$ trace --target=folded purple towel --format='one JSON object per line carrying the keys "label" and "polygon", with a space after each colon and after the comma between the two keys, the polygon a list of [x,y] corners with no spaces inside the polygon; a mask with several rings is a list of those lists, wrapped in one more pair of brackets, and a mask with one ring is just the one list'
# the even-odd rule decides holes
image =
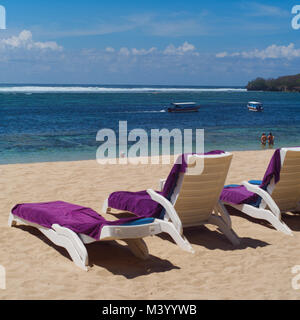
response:
{"label": "folded purple towel", "polygon": [[225,187],[223,190],[220,196],[220,198],[222,201],[234,204],[249,204],[253,203],[257,201],[258,197],[255,193],[249,191],[242,185],[237,185],[239,186]]}

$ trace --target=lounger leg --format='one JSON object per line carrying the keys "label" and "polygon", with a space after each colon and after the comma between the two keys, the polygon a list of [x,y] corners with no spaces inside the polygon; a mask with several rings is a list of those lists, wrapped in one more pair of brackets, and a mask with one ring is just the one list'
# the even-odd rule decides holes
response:
{"label": "lounger leg", "polygon": [[16,225],[17,221],[26,225],[30,225],[34,226],[38,229],[49,239],[55,244],[59,246],[64,247],[68,252],[72,259],[75,264],[81,268],[86,271],[88,270],[87,265],[88,267],[88,254],[86,248],[81,240],[76,233],[71,230],[67,228],[62,227],[56,224],[52,224],[52,229],[46,228],[33,224],[22,219],[17,217],[15,218],[13,214],[9,213],[8,225],[11,226]]}
{"label": "lounger leg", "polygon": [[16,225],[16,220],[15,222],[14,217],[12,213],[9,214],[8,222],[8,226],[11,227]]}
{"label": "lounger leg", "polygon": [[184,236],[185,235],[180,235],[172,223],[165,221],[162,220],[158,223],[160,223],[161,229],[164,232],[168,233],[176,243],[179,247],[186,251],[193,253],[194,253],[194,250],[189,242]]}
{"label": "lounger leg", "polygon": [[86,248],[76,233],[71,230],[67,228],[62,227],[56,224],[52,225],[52,227],[55,231],[56,236],[50,237],[46,234],[47,237],[56,244],[65,248],[68,252],[75,264],[81,268],[86,271],[88,270],[87,265],[88,267],[88,254]]}
{"label": "lounger leg", "polygon": [[269,210],[262,209],[253,207],[254,206],[246,205],[234,205],[233,207],[254,218],[258,219],[262,219],[267,221],[276,229],[288,235],[292,235],[292,232],[288,226],[281,220],[277,217]]}
{"label": "lounger leg", "polygon": [[286,234],[291,236],[293,235],[291,230],[284,222],[280,220],[276,217],[272,215],[269,215],[267,219],[277,230],[281,231]]}
{"label": "lounger leg", "polygon": [[232,228],[232,225],[231,218],[227,210],[221,201],[218,201],[218,203],[216,207],[216,211],[219,212],[224,221],[228,226],[230,228]]}
{"label": "lounger leg", "polygon": [[111,209],[108,205],[108,199],[106,199],[103,204],[102,209],[102,213],[106,213],[104,214],[109,213],[110,213]]}
{"label": "lounger leg", "polygon": [[149,258],[149,252],[146,244],[143,239],[124,239],[123,242],[124,240],[127,244],[132,253],[137,257],[143,260],[145,260]]}
{"label": "lounger leg", "polygon": [[221,231],[231,242],[234,246],[236,246],[240,244],[240,242],[239,238],[232,228],[229,227],[222,218],[222,217],[212,214],[209,218],[208,223],[218,226]]}

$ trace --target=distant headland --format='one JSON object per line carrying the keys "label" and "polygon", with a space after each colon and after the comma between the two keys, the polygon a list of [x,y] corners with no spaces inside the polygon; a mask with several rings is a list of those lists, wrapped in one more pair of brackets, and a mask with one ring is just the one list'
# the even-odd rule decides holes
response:
{"label": "distant headland", "polygon": [[250,91],[258,91],[256,90],[265,91],[274,91],[295,92],[300,92],[300,74],[296,74],[298,75],[283,76],[275,79],[266,79],[259,77],[254,80],[251,81],[247,83],[246,89]]}

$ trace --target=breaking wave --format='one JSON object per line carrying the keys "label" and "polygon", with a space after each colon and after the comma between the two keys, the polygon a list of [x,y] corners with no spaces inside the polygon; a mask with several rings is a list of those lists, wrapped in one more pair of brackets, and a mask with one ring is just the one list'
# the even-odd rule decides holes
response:
{"label": "breaking wave", "polygon": [[183,92],[244,92],[248,90],[241,88],[192,88],[184,87],[180,88],[176,87],[117,87],[91,86],[2,86],[0,89],[0,93],[61,93],[151,93],[156,94],[154,93]]}

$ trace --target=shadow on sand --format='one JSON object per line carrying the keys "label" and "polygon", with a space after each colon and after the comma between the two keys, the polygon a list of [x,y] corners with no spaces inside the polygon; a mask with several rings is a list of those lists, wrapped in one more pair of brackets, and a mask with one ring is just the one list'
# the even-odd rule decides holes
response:
{"label": "shadow on sand", "polygon": [[[247,237],[240,237],[241,242],[239,246],[233,246],[229,240],[221,233],[217,230],[211,230],[202,225],[198,227],[192,227],[184,229],[184,234],[190,243],[196,245],[204,247],[210,250],[220,249],[226,251],[240,250],[248,248],[252,248],[263,247],[271,244],[260,240]],[[164,234],[159,235],[159,237],[164,240],[174,242],[169,236]]]}
{"label": "shadow on sand", "polygon": [[[153,273],[157,273],[166,272],[175,269],[181,269],[174,265],[169,261],[150,255],[147,260],[142,260],[135,257],[131,252],[126,244],[123,245],[115,241],[100,241],[95,243],[87,244],[86,246],[89,256],[90,268],[94,265],[104,268],[115,275],[121,275],[129,279]],[[31,226],[19,225],[14,226],[35,236],[56,250],[67,259],[72,260],[65,248],[57,246],[53,243],[37,229]],[[73,268],[77,268],[75,264]]]}
{"label": "shadow on sand", "polygon": [[[211,250],[217,249],[226,250],[236,250],[241,249],[263,247],[270,244],[256,239],[246,237],[240,238],[241,244],[234,248],[227,238],[221,233],[217,231],[212,231],[204,226],[200,226],[198,227],[184,228],[184,233],[187,238],[191,244],[199,245]],[[109,215],[113,216],[118,219],[123,218],[133,217],[133,214],[128,212],[119,212],[115,213],[113,212],[109,212]],[[174,242],[169,235],[165,234],[156,235],[164,240]],[[263,224],[262,220],[252,219],[256,222],[260,223],[272,228],[267,222]],[[239,211],[230,207],[226,209],[231,213],[232,209],[239,214]]]}

